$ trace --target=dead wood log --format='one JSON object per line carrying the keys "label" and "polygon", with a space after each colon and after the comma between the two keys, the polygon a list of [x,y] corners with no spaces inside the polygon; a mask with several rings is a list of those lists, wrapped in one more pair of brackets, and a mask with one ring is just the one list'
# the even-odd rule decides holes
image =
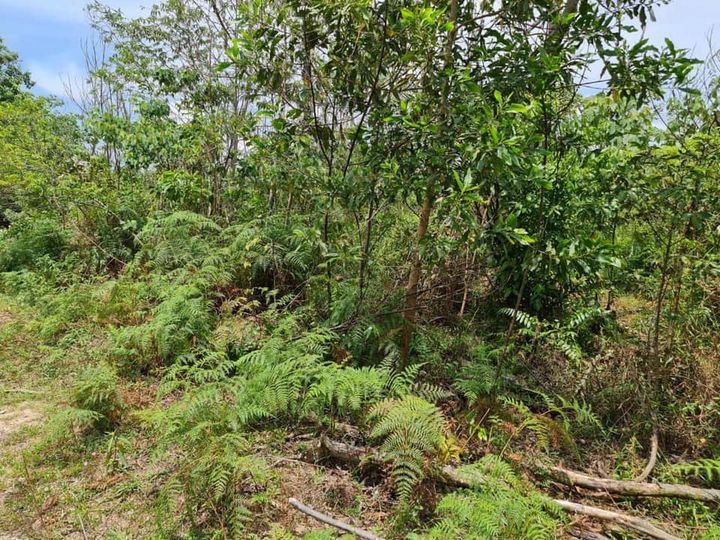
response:
{"label": "dead wood log", "polygon": [[582,540],[612,540],[607,536],[602,534],[594,531],[572,528],[569,532],[570,536],[577,539]]}
{"label": "dead wood log", "polygon": [[288,503],[299,511],[321,522],[341,530],[352,534],[364,540],[384,540],[379,536],[366,530],[354,527],[344,522],[331,517],[303,504],[295,498],[289,498]]}
{"label": "dead wood log", "polygon": [[[380,452],[372,448],[361,447],[331,439],[323,434],[320,438],[320,452],[338,461],[354,466],[358,466],[364,463],[379,467],[388,462]],[[460,470],[450,466],[444,466],[440,472],[441,479],[448,485],[465,488],[477,488],[485,483],[484,477],[479,471],[465,470]]]}
{"label": "dead wood log", "polygon": [[[626,481],[593,477],[579,472],[559,467],[548,467],[538,463],[538,468],[545,470],[555,481],[569,486],[600,491],[625,496],[679,498],[712,503],[720,502],[720,489],[701,488],[680,484],[652,483],[648,482]],[[320,439],[321,449],[332,458],[355,465],[365,462],[380,465],[386,461],[379,452],[371,448],[360,447],[333,440],[324,435]],[[483,483],[481,475],[465,471],[460,472],[452,467],[445,467],[442,471],[445,478],[449,483],[461,487],[475,487]]]}
{"label": "dead wood log", "polygon": [[682,540],[681,538],[666,532],[644,519],[617,512],[612,511],[559,499],[555,499],[554,502],[567,512],[575,513],[614,523],[643,534],[651,538],[659,540]]}
{"label": "dead wood log", "polygon": [[[632,516],[563,500],[554,500],[562,509],[568,512],[579,513],[600,519],[606,520],[661,540],[680,540],[678,537],[671,535],[656,527],[648,521]],[[460,470],[447,466],[442,469],[444,477],[452,484],[460,487],[475,488],[483,485],[484,479],[481,473],[474,473],[470,471]],[[580,531],[574,530],[576,537],[597,540],[608,539],[604,535],[590,531]]]}
{"label": "dead wood log", "polygon": [[575,471],[558,467],[543,467],[554,480],[569,486],[597,490],[624,496],[655,497],[665,497],[678,498],[715,503],[720,502],[720,490],[715,489],[701,488],[679,484],[654,483],[608,479],[594,477]]}
{"label": "dead wood log", "polygon": [[364,461],[369,461],[380,464],[384,461],[376,450],[369,448],[361,447],[331,439],[324,434],[320,435],[320,451],[331,458],[356,466],[360,464]]}
{"label": "dead wood log", "polygon": [[446,466],[441,469],[442,477],[446,484],[452,485],[458,487],[474,489],[473,488],[481,488],[486,482],[484,475],[479,471],[474,471],[466,469],[457,469],[451,466]]}
{"label": "dead wood log", "polygon": [[[613,523],[644,534],[652,538],[660,540],[680,540],[679,538],[663,531],[648,521],[637,517],[563,500],[554,500],[564,511],[585,515]],[[320,439],[321,450],[334,459],[356,465],[365,462],[380,464],[384,463],[382,455],[374,449],[361,447],[333,440],[324,435]],[[441,469],[441,477],[448,485],[465,488],[477,488],[485,484],[484,475],[477,471],[446,466]],[[576,474],[584,478],[593,478],[557,467],[553,467],[548,471],[557,475],[561,470],[564,475],[563,480],[568,480],[569,477],[576,478]],[[601,539],[605,537],[597,533],[587,532],[583,538]],[[567,482],[560,481],[568,485],[581,485]],[[656,485],[637,483],[634,484],[649,485]]]}
{"label": "dead wood log", "polygon": [[[323,434],[320,438],[320,449],[322,453],[336,460],[356,466],[366,463],[381,467],[387,461],[380,452],[372,448],[360,447],[331,439]],[[455,487],[476,488],[485,484],[484,476],[478,471],[460,470],[450,466],[444,466],[441,471],[441,479],[446,483]]]}

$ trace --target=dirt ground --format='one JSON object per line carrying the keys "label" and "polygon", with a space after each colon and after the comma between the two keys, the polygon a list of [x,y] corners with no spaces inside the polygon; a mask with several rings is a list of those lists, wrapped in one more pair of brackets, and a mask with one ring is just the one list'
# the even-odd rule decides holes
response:
{"label": "dirt ground", "polygon": [[25,401],[20,403],[12,405],[0,406],[0,447],[4,446],[6,440],[10,439],[13,434],[21,430],[23,427],[32,425],[38,422],[42,417],[42,413],[40,412],[38,403],[31,401]]}

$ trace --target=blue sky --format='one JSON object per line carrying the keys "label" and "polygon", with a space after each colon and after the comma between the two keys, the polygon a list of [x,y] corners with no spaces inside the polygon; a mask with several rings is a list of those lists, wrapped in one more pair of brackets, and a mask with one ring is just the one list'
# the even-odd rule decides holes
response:
{"label": "blue sky", "polygon": [[[19,53],[24,67],[30,71],[36,84],[33,90],[39,94],[46,95],[51,94],[64,97],[63,80],[69,76],[74,78],[81,77],[83,72],[83,63],[82,42],[93,35],[85,10],[88,0],[0,0],[0,34],[9,48]],[[133,0],[105,0],[104,4],[120,9],[128,15],[137,16],[146,11],[142,6],[152,5],[152,0],[143,1]]]}
{"label": "blue sky", "polygon": [[[93,35],[84,8],[87,0],[0,0],[0,34],[10,48],[20,53],[24,65],[30,71],[36,83],[35,92],[42,94],[52,94],[64,97],[63,80],[69,76],[75,79],[82,76],[83,57],[80,43]],[[717,35],[715,41],[720,49],[720,0],[674,0],[669,4],[656,9],[657,22],[648,26],[647,35],[654,43],[661,44],[666,36],[672,39],[678,47],[694,49],[696,57],[703,58],[708,54],[707,38],[714,26]],[[125,14],[132,16],[142,15],[153,0],[105,0],[105,4],[122,9]]]}

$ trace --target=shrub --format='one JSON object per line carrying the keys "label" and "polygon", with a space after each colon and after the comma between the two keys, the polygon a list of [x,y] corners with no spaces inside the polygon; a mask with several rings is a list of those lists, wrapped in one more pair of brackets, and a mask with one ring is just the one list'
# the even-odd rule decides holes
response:
{"label": "shrub", "polygon": [[0,236],[0,272],[19,271],[17,270],[36,268],[39,260],[46,258],[53,260],[58,260],[64,255],[68,248],[69,240],[67,235],[56,221],[47,218],[43,218],[32,221],[21,219],[14,221],[8,230],[3,232]]}
{"label": "shrub", "polygon": [[105,364],[86,367],[78,376],[73,384],[71,391],[71,403],[75,408],[86,411],[92,411],[96,416],[95,427],[106,428],[118,423],[122,409],[122,403],[117,389],[118,380],[115,371],[109,366]]}

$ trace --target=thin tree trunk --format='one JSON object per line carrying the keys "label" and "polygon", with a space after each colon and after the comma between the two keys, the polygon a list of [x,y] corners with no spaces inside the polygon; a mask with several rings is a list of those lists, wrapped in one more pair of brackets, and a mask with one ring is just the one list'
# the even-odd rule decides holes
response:
{"label": "thin tree trunk", "polygon": [[372,228],[374,220],[374,213],[375,209],[374,204],[374,200],[371,200],[369,205],[368,214],[366,222],[366,233],[363,241],[359,272],[359,298],[357,310],[359,311],[364,299],[366,281],[369,261],[372,236]]}
{"label": "thin tree trunk", "polygon": [[469,291],[468,277],[469,275],[470,267],[474,266],[475,261],[476,253],[473,253],[471,260],[469,257],[469,246],[466,250],[466,257],[464,273],[463,278],[463,296],[461,306],[459,312],[459,317],[463,318],[467,302]]}
{"label": "thin tree trunk", "polygon": [[680,311],[680,304],[682,295],[683,281],[685,270],[684,265],[681,260],[677,273],[672,311],[673,317],[669,341],[666,347],[666,351],[671,351],[673,348],[675,343],[675,339],[677,335],[678,318]]}
{"label": "thin tree trunk", "polygon": [[422,269],[422,261],[420,251],[421,244],[427,233],[434,197],[433,188],[429,187],[424,199],[419,218],[419,222],[417,233],[416,243],[414,247],[412,258],[412,264],[406,288],[404,319],[404,328],[401,349],[401,368],[408,364],[407,363],[412,335],[417,313],[418,295],[418,285],[421,277]]}
{"label": "thin tree trunk", "polygon": [[[330,312],[332,308],[332,272],[330,260],[326,260],[325,264],[326,266],[326,289],[327,305],[328,312]],[[323,222],[323,242],[327,249],[329,246],[329,214],[335,198],[332,196],[327,207],[326,205]]]}
{"label": "thin tree trunk", "polygon": [[[612,280],[614,273],[612,267],[609,270],[610,282],[608,288],[606,306],[606,311],[610,311],[612,309],[613,301],[613,285]],[[614,249],[616,243],[617,227],[618,215],[616,210],[613,221],[612,230],[612,245]]]}
{"label": "thin tree trunk", "polygon": [[[435,197],[435,179],[431,173],[419,217],[419,222],[417,232],[417,240],[414,248],[412,264],[406,288],[403,335],[402,339],[400,359],[400,367],[407,366],[413,329],[417,314],[418,292],[418,286],[422,273],[422,260],[420,254],[420,246],[427,233]],[[453,64],[453,50],[457,34],[457,23],[459,7],[459,0],[450,0],[449,19],[453,25],[449,32],[444,52],[444,65],[446,69]],[[444,125],[448,115],[448,103],[450,88],[448,77],[443,81],[441,104],[439,116],[440,124]]]}
{"label": "thin tree trunk", "polygon": [[653,330],[654,332],[652,348],[652,355],[657,356],[659,352],[659,341],[660,325],[662,312],[662,308],[667,287],[669,265],[674,230],[670,232],[665,248],[661,271],[661,281],[656,302],[655,320]]}

